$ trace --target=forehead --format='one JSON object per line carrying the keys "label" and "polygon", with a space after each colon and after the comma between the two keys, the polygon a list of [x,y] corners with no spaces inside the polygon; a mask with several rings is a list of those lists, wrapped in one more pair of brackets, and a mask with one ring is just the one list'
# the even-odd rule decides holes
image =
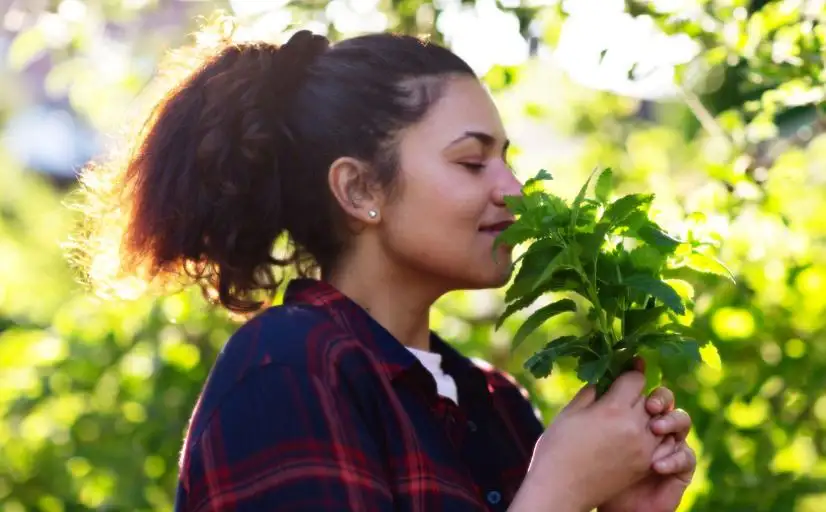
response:
{"label": "forehead", "polygon": [[464,76],[449,79],[442,90],[439,98],[430,108],[425,116],[419,124],[422,131],[428,134],[430,138],[438,139],[442,138],[453,140],[457,134],[469,131],[478,131],[491,134],[500,141],[506,138],[500,115],[489,93],[475,77]]}

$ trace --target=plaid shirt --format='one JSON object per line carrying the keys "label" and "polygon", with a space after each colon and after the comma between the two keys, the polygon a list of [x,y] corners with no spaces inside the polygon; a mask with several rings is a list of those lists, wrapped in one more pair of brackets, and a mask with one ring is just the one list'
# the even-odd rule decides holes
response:
{"label": "plaid shirt", "polygon": [[443,369],[456,380],[460,405],[437,394],[433,377],[415,357],[365,311],[326,282],[300,278],[289,283],[283,305],[270,308],[242,326],[227,343],[212,370],[194,410],[182,452],[175,511],[442,511],[506,511],[523,479],[536,441],[544,429],[524,391],[513,378],[483,363],[462,356],[434,334],[431,349],[443,355]]}

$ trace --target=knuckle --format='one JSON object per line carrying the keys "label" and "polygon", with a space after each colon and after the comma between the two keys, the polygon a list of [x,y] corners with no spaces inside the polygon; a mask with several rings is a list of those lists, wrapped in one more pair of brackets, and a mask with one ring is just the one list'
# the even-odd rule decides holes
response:
{"label": "knuckle", "polygon": [[692,424],[692,420],[690,416],[685,410],[681,409],[678,409],[673,412],[685,423],[685,424],[690,425]]}

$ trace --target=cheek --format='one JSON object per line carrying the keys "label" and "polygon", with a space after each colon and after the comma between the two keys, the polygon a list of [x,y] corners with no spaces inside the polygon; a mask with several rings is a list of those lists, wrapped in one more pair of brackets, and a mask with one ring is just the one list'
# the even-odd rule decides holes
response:
{"label": "cheek", "polygon": [[486,196],[456,193],[456,189],[448,189],[443,193],[433,193],[419,201],[412,201],[415,197],[412,193],[404,203],[398,205],[390,214],[384,235],[385,248],[398,263],[422,273],[446,280],[457,286],[476,287],[490,287],[501,286],[507,278],[510,267],[510,250],[503,247],[492,253],[493,238],[478,232],[478,227],[488,206]]}

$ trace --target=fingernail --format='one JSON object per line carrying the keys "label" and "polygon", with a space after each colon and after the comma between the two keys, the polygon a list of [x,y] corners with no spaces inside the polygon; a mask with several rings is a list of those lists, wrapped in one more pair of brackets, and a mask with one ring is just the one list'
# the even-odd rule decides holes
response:
{"label": "fingernail", "polygon": [[667,424],[665,420],[661,419],[659,420],[655,420],[653,423],[653,427],[661,430],[666,428]]}
{"label": "fingernail", "polygon": [[657,409],[661,409],[663,406],[663,404],[661,400],[657,398],[651,400],[652,405]]}
{"label": "fingernail", "polygon": [[654,464],[656,470],[660,472],[666,472],[668,469],[668,461],[665,459],[661,459],[663,460],[656,461]]}

